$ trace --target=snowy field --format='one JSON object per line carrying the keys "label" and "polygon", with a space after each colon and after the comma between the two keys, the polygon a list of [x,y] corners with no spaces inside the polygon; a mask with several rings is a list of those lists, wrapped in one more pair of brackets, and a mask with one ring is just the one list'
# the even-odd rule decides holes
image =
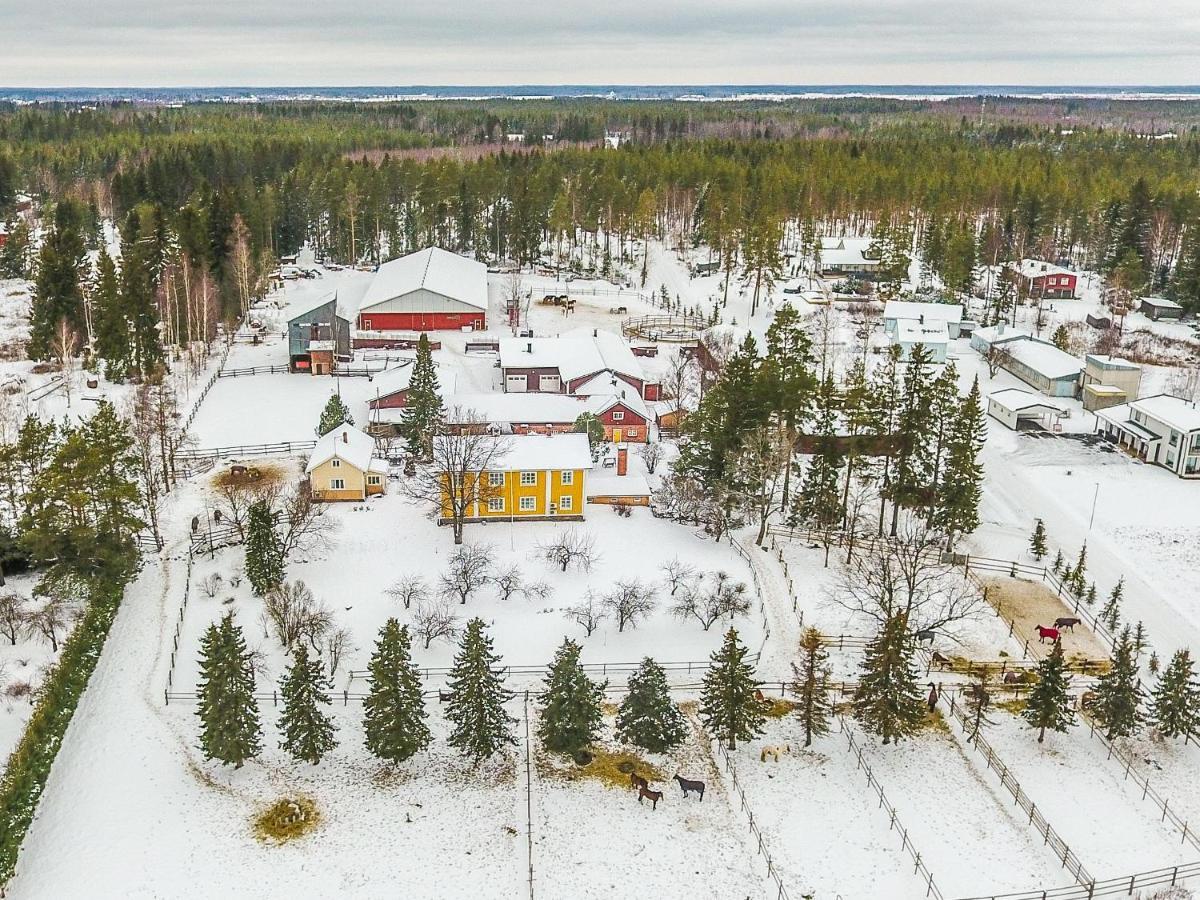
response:
{"label": "snowy field", "polygon": [[[49,639],[26,628],[18,631],[17,642],[13,645],[6,636],[0,638],[0,759],[6,759],[19,741],[26,723],[31,715],[36,695],[48,669],[58,657]],[[0,591],[6,594],[13,593],[30,600],[36,580],[33,576],[9,576]],[[57,636],[60,649],[69,630]]]}

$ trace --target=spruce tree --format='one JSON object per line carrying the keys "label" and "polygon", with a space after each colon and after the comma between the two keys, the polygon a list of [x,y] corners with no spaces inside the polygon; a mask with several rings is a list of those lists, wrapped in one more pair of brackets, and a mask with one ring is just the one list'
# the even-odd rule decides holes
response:
{"label": "spruce tree", "polygon": [[1114,649],[1109,670],[1100,677],[1096,686],[1097,701],[1095,707],[1095,714],[1110,740],[1133,734],[1143,719],[1140,709],[1142,696],[1130,629],[1127,625],[1120,636]]}
{"label": "spruce tree", "polygon": [[915,734],[922,727],[926,711],[923,693],[917,682],[918,674],[913,664],[914,644],[907,626],[907,616],[901,612],[887,619],[876,636],[868,643],[863,661],[860,665],[862,673],[854,695],[854,715],[866,730],[881,737],[885,745]]}
{"label": "spruce tree", "polygon": [[411,640],[407,627],[401,627],[395,618],[389,618],[381,630],[368,667],[368,695],[364,702],[364,727],[366,748],[376,757],[392,762],[402,762],[427,747],[431,740],[422,695],[420,676],[411,659]]}
{"label": "spruce tree", "polygon": [[1070,341],[1070,336],[1065,324],[1060,324],[1053,333],[1051,340],[1052,344],[1061,351],[1068,352]]}
{"label": "spruce tree", "polygon": [[500,671],[500,657],[492,650],[492,639],[486,634],[482,619],[473,618],[467,624],[449,675],[450,697],[445,715],[454,726],[447,742],[477,762],[493,755],[504,747],[517,743],[512,728],[515,719],[506,712],[503,705],[515,695],[505,688]]}
{"label": "spruce tree", "polygon": [[398,431],[406,442],[408,451],[419,458],[428,459],[432,453],[432,439],[443,418],[443,405],[427,332],[422,332],[418,342],[417,352],[408,388],[407,403],[402,413]]}
{"label": "spruce tree", "polygon": [[810,627],[803,632],[800,642],[801,660],[799,666],[792,665],[793,672],[792,693],[799,698],[796,711],[803,725],[805,736],[805,747],[811,746],[813,737],[826,735],[829,731],[833,708],[830,693],[831,676],[828,664],[828,655],[824,648],[820,633],[816,628]]}
{"label": "spruce tree", "polygon": [[1133,631],[1133,649],[1135,660],[1140,660],[1140,656],[1145,648],[1147,641],[1146,631],[1143,623],[1140,619],[1136,624]]}
{"label": "spruce tree", "polygon": [[1106,602],[1101,608],[1098,615],[1100,619],[1114,634],[1120,623],[1120,605],[1123,595],[1123,576],[1113,588]]}
{"label": "spruce tree", "polygon": [[1062,573],[1065,562],[1061,549],[1057,551],[1056,556],[1051,566],[1051,570],[1058,576]]}
{"label": "spruce tree", "polygon": [[1047,728],[1059,732],[1064,732],[1076,723],[1068,694],[1071,678],[1066,674],[1064,653],[1061,642],[1055,642],[1051,654],[1039,662],[1037,672],[1038,680],[1032,689],[1027,701],[1024,717],[1030,726],[1039,730],[1038,743],[1043,742]]}
{"label": "spruce tree", "polygon": [[937,504],[934,522],[952,543],[959,536],[973,532],[979,526],[979,505],[982,494],[983,470],[979,457],[986,435],[986,425],[977,377],[967,396],[962,402],[952,426],[946,456],[944,476],[938,489]]}
{"label": "spruce tree", "polygon": [[886,492],[892,504],[890,535],[896,537],[899,521],[899,511],[901,507],[915,508],[924,505],[927,489],[932,477],[931,405],[930,352],[920,343],[912,348],[903,377],[893,445],[894,466]]}
{"label": "spruce tree", "polygon": [[1085,603],[1090,607],[1094,604],[1097,598],[1097,590],[1094,582],[1089,584],[1089,585],[1084,598]]}
{"label": "spruce tree", "polygon": [[1151,692],[1151,721],[1162,736],[1167,738],[1190,737],[1194,735],[1200,722],[1200,684],[1197,680],[1193,662],[1187,648],[1176,651]]}
{"label": "spruce tree", "polygon": [[579,661],[581,647],[567,638],[559,648],[549,668],[537,732],[542,745],[547,751],[564,754],[575,754],[585,749],[596,740],[602,719],[601,703],[607,683],[597,683],[588,678]]}
{"label": "spruce tree", "polygon": [[284,559],[280,541],[274,526],[274,517],[267,502],[260,500],[250,505],[247,515],[245,554],[245,571],[255,595],[263,596],[282,582],[285,574]]}
{"label": "spruce tree", "polygon": [[671,700],[665,671],[651,657],[646,657],[636,671],[629,676],[628,692],[620,707],[616,722],[616,732],[619,739],[652,752],[664,753],[683,742],[688,733],[687,723],[683,714]]}
{"label": "spruce tree", "polygon": [[760,689],[752,664],[746,663],[747,649],[739,640],[735,629],[729,628],[721,648],[711,655],[711,665],[703,680],[702,698],[699,712],[702,720],[712,736],[727,743],[728,750],[736,750],[737,740],[748,741],[762,733],[765,719],[761,703],[754,694]]}
{"label": "spruce tree", "polygon": [[30,335],[27,349],[31,359],[49,359],[53,336],[60,322],[65,321],[76,334],[85,334],[82,276],[86,262],[86,247],[84,237],[85,207],[77,201],[65,199],[56,203],[51,218],[51,225],[41,242],[34,284],[34,293],[30,311]]}
{"label": "spruce tree", "polygon": [[1087,546],[1085,541],[1081,548],[1078,556],[1070,575],[1071,586],[1074,593],[1078,596],[1084,595],[1086,584]]}
{"label": "spruce tree", "polygon": [[344,424],[354,425],[354,421],[351,413],[339,394],[335,393],[331,395],[322,412],[316,432],[320,437]]}
{"label": "spruce tree", "polygon": [[280,687],[284,708],[278,724],[279,733],[284,737],[279,746],[295,759],[318,764],[324,756],[336,746],[336,726],[322,708],[329,705],[328,684],[320,657],[310,659],[308,649],[302,642],[294,648],[292,664],[285,674]]}
{"label": "spruce tree", "polygon": [[22,219],[14,223],[10,221],[7,225],[8,239],[0,249],[0,278],[23,279],[29,276],[29,258],[31,243],[31,235],[29,225]]}
{"label": "spruce tree", "polygon": [[218,624],[210,625],[201,642],[201,650],[198,717],[201,721],[201,747],[207,759],[215,759],[239,768],[249,759],[257,756],[261,749],[261,726],[254,694],[255,683],[253,669],[241,629],[233,623],[232,613],[227,613]]}
{"label": "spruce tree", "polygon": [[1041,561],[1047,553],[1046,536],[1046,532],[1043,520],[1039,518],[1035,520],[1035,527],[1030,539],[1030,550],[1031,554],[1037,561]]}
{"label": "spruce tree", "polygon": [[833,532],[841,528],[845,514],[840,473],[843,466],[843,459],[836,442],[837,398],[832,376],[828,376],[817,394],[817,413],[815,429],[821,440],[821,445],[805,469],[799,492],[793,498],[791,522],[808,526],[825,536],[825,565],[827,565]]}
{"label": "spruce tree", "polygon": [[105,374],[110,381],[121,382],[129,373],[129,332],[127,322],[122,309],[117,270],[114,262],[107,252],[101,252],[99,256],[97,279],[92,294],[92,310],[95,332],[94,354],[105,362]]}
{"label": "spruce tree", "polygon": [[969,742],[975,739],[985,727],[995,724],[988,714],[990,703],[990,696],[986,689],[987,679],[987,669],[980,669],[978,682],[972,686],[966,697],[966,702],[969,712],[970,734],[967,740]]}
{"label": "spruce tree", "polygon": [[127,329],[124,337],[130,371],[143,378],[155,371],[164,358],[160,341],[157,292],[164,261],[164,238],[161,217],[149,204],[141,204],[129,212],[122,230],[122,264],[120,276],[120,313]]}

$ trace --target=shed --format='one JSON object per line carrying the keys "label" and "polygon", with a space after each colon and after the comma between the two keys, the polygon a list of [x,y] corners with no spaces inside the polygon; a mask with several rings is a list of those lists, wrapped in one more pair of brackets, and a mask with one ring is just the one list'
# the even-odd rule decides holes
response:
{"label": "shed", "polygon": [[1043,393],[1053,397],[1074,397],[1078,389],[1083,366],[1078,359],[1050,344],[1037,339],[1028,339],[1007,345],[1005,358],[1001,364],[1003,368]]}
{"label": "shed", "polygon": [[358,313],[359,330],[380,332],[402,330],[485,329],[488,304],[487,273],[484,264],[438,248],[427,249],[381,264],[361,301]]}
{"label": "shed", "polygon": [[333,293],[322,299],[318,305],[303,312],[288,321],[289,369],[293,372],[309,372],[314,375],[333,374],[337,360],[347,361],[352,357],[350,329],[350,320],[344,309],[339,308],[337,293]]}
{"label": "shed", "polygon": [[1179,304],[1162,297],[1146,297],[1141,299],[1140,311],[1149,318],[1156,321],[1162,319],[1178,319],[1183,317],[1183,307]]}
{"label": "shed", "polygon": [[988,398],[988,414],[1014,431],[1043,429],[1047,423],[1056,421],[1063,416],[1064,410],[1056,404],[1048,402],[1046,398],[1018,388],[1008,388],[991,393]]}
{"label": "shed", "polygon": [[1082,405],[1085,410],[1094,412],[1098,410],[1110,408],[1127,402],[1128,396],[1124,390],[1115,386],[1098,383],[1089,383],[1084,385],[1082,393]]}

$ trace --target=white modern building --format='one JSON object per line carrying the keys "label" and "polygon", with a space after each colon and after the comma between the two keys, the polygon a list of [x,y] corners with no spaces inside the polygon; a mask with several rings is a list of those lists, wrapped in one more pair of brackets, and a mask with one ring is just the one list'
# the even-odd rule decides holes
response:
{"label": "white modern building", "polygon": [[1200,410],[1195,402],[1165,394],[1160,394],[1096,411],[1097,432],[1145,461],[1163,466],[1183,478],[1200,478]]}
{"label": "white modern building", "polygon": [[1064,409],[1049,401],[1046,397],[1018,388],[1006,388],[994,392],[988,396],[987,410],[988,414],[1013,430],[1032,430],[1054,425],[1064,414]]}

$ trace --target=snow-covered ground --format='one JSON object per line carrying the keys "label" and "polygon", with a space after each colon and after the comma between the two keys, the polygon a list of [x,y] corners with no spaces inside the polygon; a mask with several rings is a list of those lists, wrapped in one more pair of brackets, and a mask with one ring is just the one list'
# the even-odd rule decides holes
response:
{"label": "snow-covered ground", "polygon": [[[8,755],[15,747],[32,712],[37,690],[41,685],[47,670],[55,662],[57,655],[48,639],[27,629],[21,629],[15,646],[5,637],[0,637],[0,759],[7,759]],[[37,578],[30,576],[8,576],[1,591],[6,594],[13,593],[30,600]],[[58,635],[59,648],[69,632]],[[34,606],[42,601],[31,601]]]}

